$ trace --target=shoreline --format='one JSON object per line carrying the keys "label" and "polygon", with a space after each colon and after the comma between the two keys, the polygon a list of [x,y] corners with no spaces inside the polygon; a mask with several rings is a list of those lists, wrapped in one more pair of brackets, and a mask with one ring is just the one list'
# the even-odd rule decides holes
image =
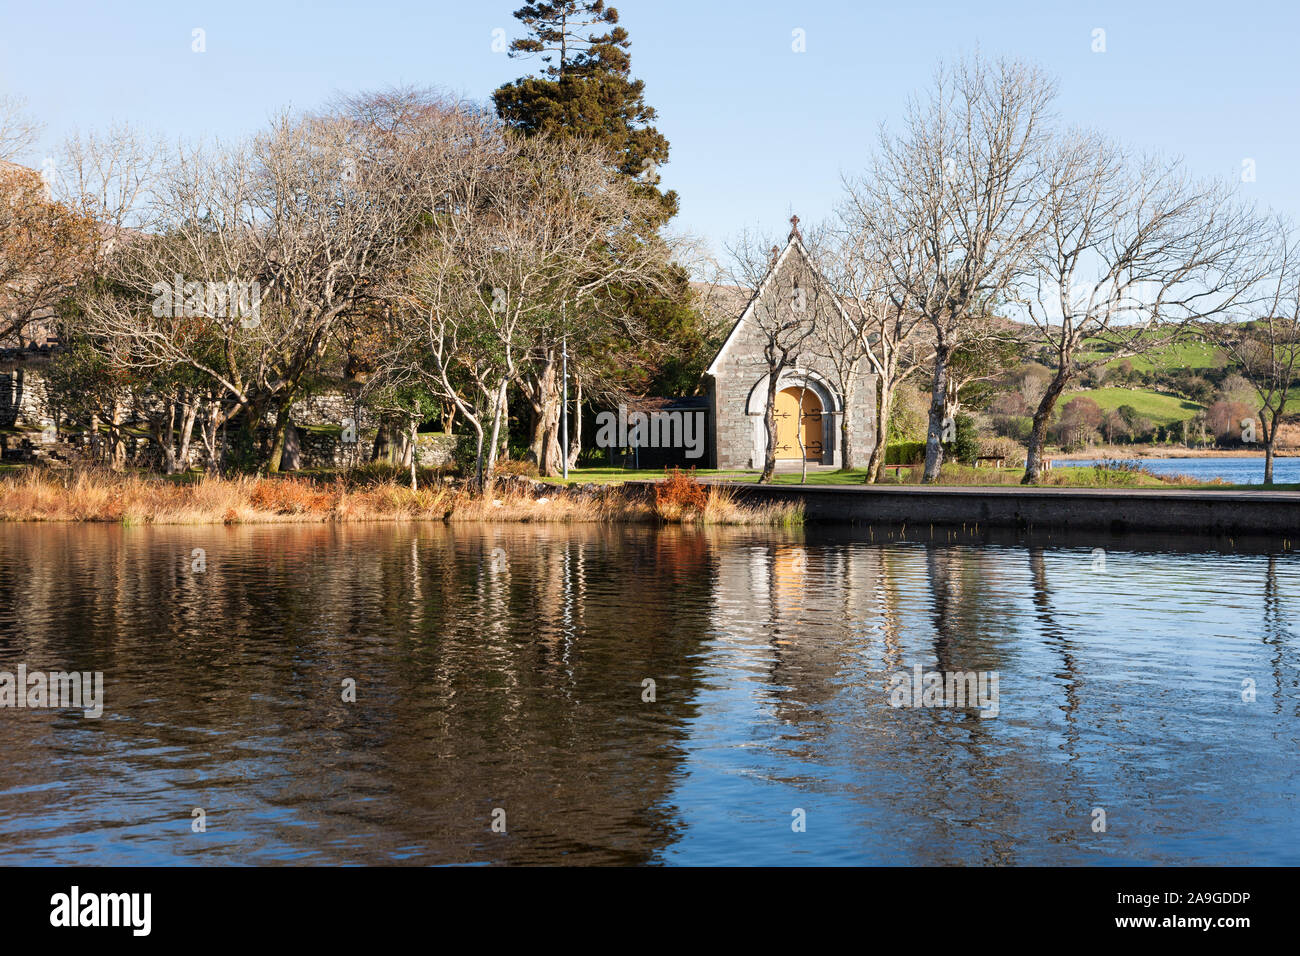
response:
{"label": "shoreline", "polygon": [[[303,476],[212,478],[178,481],[159,476],[92,471],[64,472],[35,469],[0,477],[0,523],[113,523],[130,526],[423,523],[640,524],[794,526],[806,520],[883,523],[986,524],[1055,528],[1116,526],[1181,531],[1174,519],[1110,514],[1145,505],[1180,513],[1170,502],[1212,504],[1217,510],[1285,506],[1265,523],[1252,517],[1239,527],[1256,532],[1300,528],[1300,489],[1180,481],[1157,485],[1060,483],[1027,486],[1005,482],[988,483],[769,484],[675,473],[664,478],[637,477],[614,482],[561,485],[505,475],[488,495],[481,495],[456,482],[434,479],[415,491],[396,481],[335,477],[333,481]],[[1239,526],[1212,515],[1208,525],[1194,523],[1185,530]],[[1073,514],[1059,506],[1073,501]]]}
{"label": "shoreline", "polygon": [[[1135,451],[1129,451],[1122,453],[1121,449],[1110,447],[1090,452],[1072,452],[1045,456],[1054,461],[1102,460],[1155,460],[1193,458],[1218,459],[1257,459],[1262,462],[1266,456],[1263,452],[1227,449],[1170,449],[1162,446]],[[1274,452],[1274,459],[1300,457],[1299,451]]]}
{"label": "shoreline", "polygon": [[1228,536],[1253,535],[1289,542],[1300,535],[1300,491],[1181,488],[1120,488],[1040,487],[769,485],[735,484],[729,486],[737,499],[758,503],[801,502],[807,521],[911,527],[935,526],[966,529],[1001,528],[1064,533],[1079,531],[1120,533],[1147,532]]}
{"label": "shoreline", "polygon": [[348,482],[338,478],[332,483],[301,477],[258,478],[249,476],[224,479],[205,476],[195,481],[171,481],[163,477],[96,472],[52,472],[33,470],[0,478],[0,523],[96,523],[134,526],[411,523],[416,522],[455,524],[496,522],[562,524],[589,523],[790,526],[802,523],[802,509],[796,502],[740,503],[728,489],[692,481],[646,491],[628,483],[587,488],[566,488],[538,483],[503,480],[487,495],[475,494],[462,485],[436,482],[415,490],[394,481]]}

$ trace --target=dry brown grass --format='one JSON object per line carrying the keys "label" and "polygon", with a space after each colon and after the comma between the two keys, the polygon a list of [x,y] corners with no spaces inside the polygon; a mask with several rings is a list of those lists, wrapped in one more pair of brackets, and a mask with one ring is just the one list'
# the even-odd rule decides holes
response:
{"label": "dry brown grass", "polygon": [[654,514],[662,521],[673,523],[713,525],[748,524],[769,524],[786,526],[803,522],[803,510],[800,504],[775,502],[758,505],[739,504],[731,490],[717,485],[704,485],[696,479],[693,468],[688,473],[674,468],[667,470],[664,481],[655,485]]}
{"label": "dry brown grass", "polygon": [[0,521],[76,521],[138,524],[287,523],[425,520],[531,522],[684,522],[708,524],[796,524],[802,513],[797,507],[738,505],[723,489],[709,488],[702,508],[660,509],[652,498],[632,490],[608,487],[585,490],[541,487],[525,482],[505,482],[483,497],[451,484],[434,484],[415,491],[394,481],[346,482],[338,477],[331,483],[300,477],[266,478],[244,477],[176,482],[157,477],[118,474],[102,471],[57,472],[32,468],[0,479]]}
{"label": "dry brown grass", "polygon": [[340,520],[392,520],[406,518],[444,518],[452,495],[443,486],[415,491],[392,483],[349,488],[337,481],[332,487],[301,478],[268,479],[249,477],[221,479],[207,477],[191,482],[174,482],[159,478],[92,471],[57,473],[34,469],[0,479],[0,520],[83,521],[170,524],[288,522],[318,522]]}

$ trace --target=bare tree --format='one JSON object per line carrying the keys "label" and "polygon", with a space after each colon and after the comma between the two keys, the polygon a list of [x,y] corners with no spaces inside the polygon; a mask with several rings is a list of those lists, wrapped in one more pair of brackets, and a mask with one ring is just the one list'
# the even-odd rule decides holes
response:
{"label": "bare tree", "polygon": [[54,197],[69,207],[77,210],[97,224],[101,240],[96,246],[93,268],[98,271],[119,240],[128,232],[145,226],[149,192],[155,183],[163,153],[162,146],[158,141],[127,125],[118,124],[101,133],[73,133],[64,142],[54,167],[52,189]]}
{"label": "bare tree", "polygon": [[143,371],[185,366],[219,387],[224,397],[212,408],[215,429],[238,415],[252,432],[271,418],[272,438],[267,470],[278,471],[290,407],[344,317],[374,305],[380,285],[402,256],[414,224],[416,192],[400,179],[407,167],[394,161],[388,137],[373,135],[346,118],[282,116],[249,144],[177,151],[152,193],[145,229],[118,242],[107,271],[115,289],[86,297],[87,329],[116,346],[126,342],[128,360]]}
{"label": "bare tree", "polygon": [[857,183],[845,182],[846,199],[838,209],[835,240],[826,267],[850,322],[833,324],[823,332],[821,349],[838,376],[847,412],[841,422],[844,468],[856,467],[856,449],[852,448],[848,410],[859,380],[858,369],[864,362],[876,376],[875,430],[876,440],[866,464],[866,483],[878,481],[887,451],[888,424],[896,388],[924,367],[933,354],[924,334],[927,328],[920,313],[907,310],[907,289],[911,287],[911,278],[901,281],[896,277],[914,277],[921,264],[918,238],[883,224],[867,190]]}
{"label": "bare tree", "polygon": [[[485,127],[476,149],[448,155],[452,166],[441,211],[419,243],[395,294],[408,315],[399,344],[386,363],[392,377],[421,381],[454,407],[477,435],[478,483],[483,487],[491,480],[504,424],[507,389],[512,381],[520,384],[533,401],[538,401],[536,369],[524,366],[558,344],[570,306],[588,321],[619,318],[623,305],[614,291],[622,283],[654,284],[663,253],[625,231],[625,226],[647,211],[635,184],[613,171],[605,153],[586,142],[525,138]],[[568,325],[571,335],[583,335],[583,324]]]}
{"label": "bare tree", "polygon": [[1024,483],[1039,479],[1044,444],[1055,408],[1069,385],[1083,374],[1110,361],[1164,347],[1186,332],[1190,324],[1230,309],[1251,286],[1255,278],[1249,255],[1260,225],[1250,210],[1235,202],[1227,187],[1190,180],[1179,161],[1145,160],[1134,165],[1118,147],[1093,134],[1075,133],[1060,138],[1048,151],[1045,200],[1046,227],[1031,256],[1032,270],[1023,276],[1015,293],[1036,331],[1036,338],[1055,354],[1055,372],[1035,410],[1029,439]]}
{"label": "bare tree", "polygon": [[5,94],[0,94],[0,162],[15,162],[29,152],[36,143],[44,127],[28,113],[26,105],[22,99]]}
{"label": "bare tree", "polygon": [[1022,269],[1043,228],[1041,152],[1056,88],[1036,67],[1013,61],[987,63],[978,57],[951,68],[940,67],[928,98],[910,103],[901,134],[882,132],[880,150],[862,186],[885,230],[885,248],[917,249],[920,259],[916,271],[893,266],[892,280],[902,286],[905,309],[920,315],[929,326],[934,352],[924,482],[936,481],[941,466],[949,357],[971,330],[990,319]]}
{"label": "bare tree", "polygon": [[[558,473],[564,459],[559,436],[562,405],[561,367],[566,346],[570,365],[595,392],[602,386],[597,377],[602,364],[609,361],[609,350],[648,341],[648,335],[631,302],[633,292],[648,297],[669,294],[673,245],[666,237],[637,228],[654,214],[651,194],[633,180],[629,186],[604,177],[597,163],[614,163],[611,155],[595,142],[563,140],[542,146],[565,173],[560,199],[554,209],[556,227],[546,241],[564,263],[550,292],[550,308],[536,312],[531,321],[532,341],[517,370],[516,380],[528,403],[532,425],[531,456],[544,476]],[[572,200],[581,194],[573,191],[585,179],[595,190],[590,199]]]}
{"label": "bare tree", "polygon": [[[1272,245],[1268,275],[1262,284],[1263,291],[1250,305],[1250,318],[1244,322],[1232,321],[1213,323],[1206,327],[1213,340],[1226,350],[1241,374],[1257,390],[1259,401],[1259,421],[1265,452],[1265,484],[1272,484],[1275,445],[1279,424],[1296,381],[1297,366],[1300,362],[1300,243],[1293,225],[1280,219],[1275,222],[1276,236]],[[1250,428],[1250,423],[1242,422],[1243,429]]]}

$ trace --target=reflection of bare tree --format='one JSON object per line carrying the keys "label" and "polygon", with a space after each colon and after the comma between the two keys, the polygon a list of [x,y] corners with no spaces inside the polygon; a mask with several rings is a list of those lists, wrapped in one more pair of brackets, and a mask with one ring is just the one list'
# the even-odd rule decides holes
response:
{"label": "reflection of bare tree", "polygon": [[1047,576],[1044,548],[1031,546],[1028,551],[1035,616],[1048,643],[1059,648],[1064,678],[1064,703],[1062,707],[1065,723],[1065,749],[1069,756],[1067,770],[1072,788],[1077,781],[1076,765],[1079,760],[1080,731],[1079,722],[1081,680],[1073,644],[1065,631],[1055,619]]}
{"label": "reflection of bare tree", "polygon": [[880,614],[883,645],[882,660],[887,672],[901,669],[903,662],[899,618],[897,605],[898,597],[897,589],[891,585],[891,571],[894,565],[895,553],[892,549],[872,549],[879,555],[878,564],[878,573],[874,582],[873,591]]}
{"label": "reflection of bare tree", "polygon": [[934,631],[933,647],[939,670],[998,670],[1003,663],[1003,644],[1009,636],[1007,622],[1015,613],[1015,603],[1001,585],[1006,575],[1000,556],[985,550],[952,545],[928,545],[925,551]]}
{"label": "reflection of bare tree", "polygon": [[[1009,632],[1010,607],[994,596],[993,587],[1003,578],[996,555],[948,544],[930,545],[925,549],[933,628],[932,645],[939,673],[1002,670],[1002,652],[998,643]],[[1008,781],[1016,778],[1007,771],[1008,756],[991,753],[989,745],[997,739],[989,721],[983,720],[970,702],[958,724],[949,708],[918,712],[931,716],[930,739],[916,744],[918,772],[923,774],[944,811],[936,815],[936,829],[941,836],[956,841],[953,822],[969,811],[970,792],[953,790],[949,782],[959,777],[970,778],[986,800],[1002,809],[997,836],[990,836],[984,862],[1006,865],[1015,864],[1021,843],[1014,836],[1021,807],[1004,792]]]}
{"label": "reflection of bare tree", "polygon": [[[701,643],[709,631],[715,555],[707,535],[602,526],[490,529],[435,525],[122,529],[78,526],[4,529],[0,624],[0,662],[105,672],[107,710],[95,731],[98,773],[117,778],[125,798],[161,817],[206,805],[213,821],[242,831],[255,817],[274,829],[266,852],[290,848],[307,860],[514,861],[645,862],[673,841],[679,825],[669,798],[687,721],[693,717]],[[44,790],[74,771],[48,758],[47,721],[27,720],[0,724],[0,746],[19,759],[0,769],[0,789],[31,787],[25,810],[39,811]],[[495,806],[507,810],[507,835],[487,829]],[[356,704],[341,700],[345,677],[357,681]],[[206,570],[191,572],[191,550],[205,548]],[[658,684],[657,702],[642,702],[642,680]],[[506,565],[492,569],[493,548],[506,550]]]}
{"label": "reflection of bare tree", "polygon": [[[1300,663],[1287,661],[1288,652],[1294,647],[1294,636],[1287,624],[1285,609],[1280,592],[1277,571],[1277,555],[1269,552],[1264,582],[1263,607],[1263,642],[1274,647],[1272,659],[1275,688],[1275,714],[1281,714],[1285,699],[1284,684],[1289,674],[1291,678],[1293,689],[1296,685],[1296,674],[1300,672]],[[1300,703],[1297,703],[1296,715],[1300,715]]]}

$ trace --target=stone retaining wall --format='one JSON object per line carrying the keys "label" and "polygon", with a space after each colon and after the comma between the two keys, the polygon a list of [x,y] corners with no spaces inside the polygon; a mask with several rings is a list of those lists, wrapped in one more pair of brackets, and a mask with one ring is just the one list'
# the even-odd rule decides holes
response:
{"label": "stone retaining wall", "polygon": [[1300,539],[1300,493],[1257,491],[1012,488],[895,488],[859,486],[762,485],[722,482],[739,500],[759,502],[802,500],[808,521],[900,526],[997,527],[1033,530],[1136,532],[1181,532],[1216,535],[1248,534]]}

